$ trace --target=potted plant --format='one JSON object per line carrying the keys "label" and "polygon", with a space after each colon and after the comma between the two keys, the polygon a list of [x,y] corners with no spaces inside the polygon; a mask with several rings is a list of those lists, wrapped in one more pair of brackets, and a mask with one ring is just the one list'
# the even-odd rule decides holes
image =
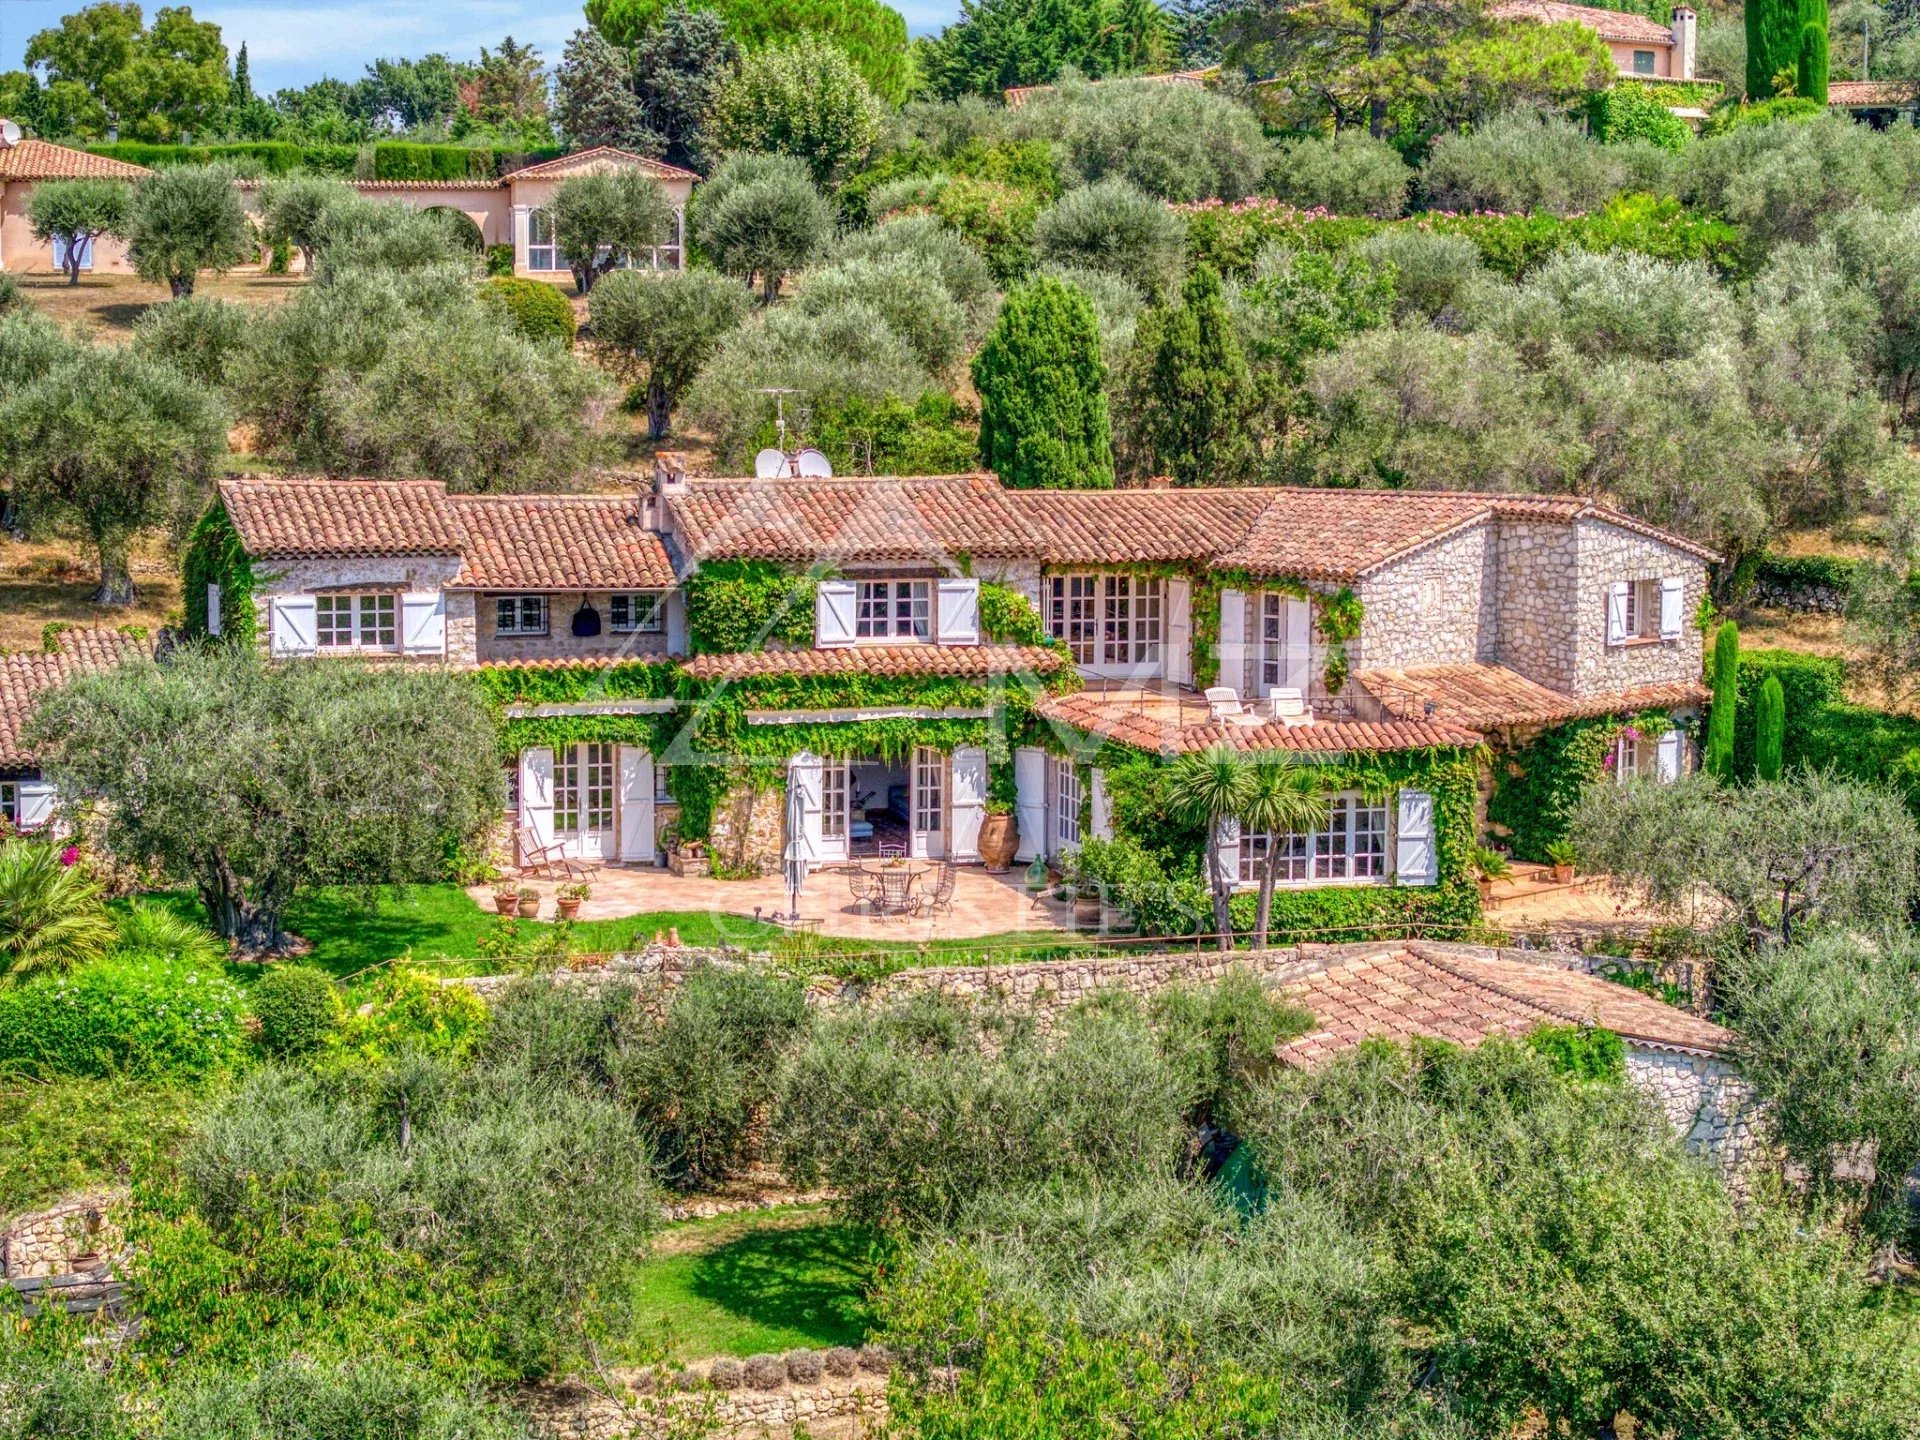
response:
{"label": "potted plant", "polygon": [[501,881],[494,885],[493,896],[498,914],[504,917],[515,916],[519,893],[517,887],[512,881]]}
{"label": "potted plant", "polygon": [[1482,901],[1490,899],[1493,884],[1497,881],[1508,877],[1511,873],[1511,867],[1506,857],[1497,851],[1485,846],[1475,846],[1472,853],[1472,863],[1476,872]]}
{"label": "potted plant", "polygon": [[991,873],[1004,873],[1009,869],[1018,843],[1014,807],[1011,802],[989,799],[979,835],[978,848],[982,862]]}
{"label": "potted plant", "polygon": [[591,886],[583,881],[559,886],[556,891],[556,906],[560,919],[570,922],[576,920],[582,903],[591,896]]}
{"label": "potted plant", "polygon": [[711,874],[711,860],[701,840],[682,838],[677,823],[667,826],[662,838],[670,872],[677,876],[704,876]]}
{"label": "potted plant", "polygon": [[517,892],[517,902],[516,913],[521,918],[531,919],[537,917],[539,905],[539,893],[533,886],[520,886]]}
{"label": "potted plant", "polygon": [[1546,845],[1545,852],[1550,863],[1553,880],[1558,883],[1569,883],[1575,875],[1576,848],[1570,839],[1559,839]]}

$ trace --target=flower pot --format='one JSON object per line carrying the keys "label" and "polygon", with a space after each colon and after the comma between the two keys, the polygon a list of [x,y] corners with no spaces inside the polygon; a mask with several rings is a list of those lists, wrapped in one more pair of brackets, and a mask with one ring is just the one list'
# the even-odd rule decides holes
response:
{"label": "flower pot", "polygon": [[1555,864],[1550,868],[1553,881],[1557,883],[1567,883],[1573,881],[1575,874],[1575,866],[1570,863],[1565,864]]}
{"label": "flower pot", "polygon": [[1082,892],[1075,895],[1072,908],[1073,919],[1076,926],[1094,927],[1099,925],[1102,918],[1103,905],[1099,892]]}
{"label": "flower pot", "polygon": [[555,900],[559,918],[569,921],[576,920],[583,901],[577,898],[564,898]]}
{"label": "flower pot", "polygon": [[1487,879],[1480,879],[1477,883],[1481,901],[1485,903],[1491,900],[1494,881]]}
{"label": "flower pot", "polygon": [[533,919],[537,916],[539,907],[539,900],[535,898],[517,900],[517,915],[521,918]]}
{"label": "flower pot", "polygon": [[1014,815],[1008,814],[989,814],[983,820],[978,840],[978,849],[983,863],[989,871],[1003,872],[1009,869],[1017,846],[1017,828]]}
{"label": "flower pot", "polygon": [[506,918],[515,915],[518,902],[517,897],[512,895],[501,896],[497,895],[494,898],[498,914]]}

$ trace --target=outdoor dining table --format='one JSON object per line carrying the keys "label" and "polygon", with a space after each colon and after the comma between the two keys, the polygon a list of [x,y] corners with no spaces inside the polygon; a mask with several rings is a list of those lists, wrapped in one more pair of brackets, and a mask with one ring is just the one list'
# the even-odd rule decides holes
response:
{"label": "outdoor dining table", "polygon": [[861,863],[862,872],[878,880],[880,889],[874,900],[882,914],[907,912],[914,908],[912,890],[916,881],[931,868],[928,864],[888,860]]}

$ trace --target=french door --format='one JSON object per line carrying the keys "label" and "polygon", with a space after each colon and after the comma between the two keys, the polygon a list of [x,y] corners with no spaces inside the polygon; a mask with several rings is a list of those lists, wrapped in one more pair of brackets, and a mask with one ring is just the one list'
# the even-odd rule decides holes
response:
{"label": "french door", "polygon": [[586,859],[613,859],[615,854],[615,745],[595,742],[558,748],[555,755],[554,839],[566,847],[566,854]]}
{"label": "french door", "polygon": [[945,827],[947,780],[947,756],[940,751],[927,747],[915,747],[911,761],[911,821],[910,842],[911,854],[916,858],[939,859],[945,856]]}

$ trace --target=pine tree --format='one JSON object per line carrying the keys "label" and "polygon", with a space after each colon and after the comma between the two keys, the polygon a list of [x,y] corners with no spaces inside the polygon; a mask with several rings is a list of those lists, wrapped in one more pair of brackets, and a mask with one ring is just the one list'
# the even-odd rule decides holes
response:
{"label": "pine tree", "polygon": [[1110,488],[1114,482],[1110,420],[1105,390],[1105,373],[1094,310],[1085,293],[1052,277],[1042,277],[1008,294],[995,325],[971,368],[980,401],[980,444],[983,463],[1015,488]]}
{"label": "pine tree", "polygon": [[1776,782],[1782,779],[1785,718],[1784,692],[1778,677],[1769,675],[1763,684],[1756,702],[1755,720],[1757,775],[1762,781]]}
{"label": "pine tree", "polygon": [[556,74],[555,118],[568,143],[578,149],[610,144],[648,156],[660,154],[664,142],[646,126],[642,107],[633,87],[629,56],[592,28],[577,30],[567,44]]}
{"label": "pine tree", "polygon": [[1250,423],[1254,386],[1215,270],[1200,265],[1187,280],[1181,302],[1163,314],[1139,398],[1145,409],[1143,423],[1155,470],[1186,486],[1219,483],[1243,479],[1253,460]]}
{"label": "pine tree", "polygon": [[1715,639],[1712,676],[1712,697],[1703,765],[1707,772],[1723,780],[1732,779],[1739,655],[1739,638],[1737,625],[1729,620],[1720,626]]}

